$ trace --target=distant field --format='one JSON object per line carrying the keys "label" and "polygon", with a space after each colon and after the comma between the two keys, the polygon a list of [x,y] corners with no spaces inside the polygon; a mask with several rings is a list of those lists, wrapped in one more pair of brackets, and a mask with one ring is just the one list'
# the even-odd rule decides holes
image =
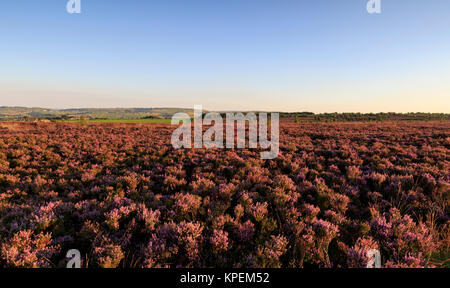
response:
{"label": "distant field", "polygon": [[60,122],[77,123],[85,122],[90,123],[171,123],[171,119],[97,119],[93,120],[63,120]]}
{"label": "distant field", "polygon": [[[64,121],[75,122],[81,119],[112,119],[110,120],[90,120],[90,122],[105,123],[168,123],[168,120],[154,120],[157,119],[171,119],[175,113],[185,113],[192,117],[194,112],[193,109],[179,108],[102,108],[60,109],[56,109],[17,107],[8,107],[0,106],[0,121],[28,121],[41,120]],[[286,118],[295,122],[344,122],[377,121],[381,122],[390,121],[445,121],[450,120],[450,114],[446,113],[345,113],[321,113],[317,114],[310,112],[302,112],[290,113],[280,112],[280,118]],[[217,111],[225,117],[225,111]],[[117,119],[127,119],[125,120],[115,120]],[[205,113],[209,111],[204,110]]]}
{"label": "distant field", "polygon": [[54,109],[38,108],[16,107],[0,107],[0,119],[22,120],[39,119],[58,120],[78,119],[82,118],[91,119],[135,119],[154,118],[169,119],[176,113],[181,112],[193,115],[193,109],[175,108],[110,108],[98,109],[94,108],[72,109]]}

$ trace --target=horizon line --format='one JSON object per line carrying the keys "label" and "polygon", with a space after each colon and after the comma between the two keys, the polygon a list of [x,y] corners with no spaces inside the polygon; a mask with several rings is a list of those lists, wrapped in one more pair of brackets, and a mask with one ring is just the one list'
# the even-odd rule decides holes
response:
{"label": "horizon line", "polygon": [[[371,112],[350,111],[342,112],[322,112],[304,111],[296,111],[294,112],[274,110],[270,111],[264,110],[229,110],[231,109],[223,110],[216,110],[202,109],[203,111],[218,112],[247,112],[286,113],[302,113],[325,114],[346,114],[350,113],[369,114],[418,114],[422,113],[427,114],[450,114],[450,112],[427,112],[421,111],[411,112],[413,111],[407,112],[383,111]],[[40,109],[62,111],[67,110],[96,109],[100,110],[117,109],[171,109],[190,110],[194,110],[194,108],[176,107],[159,106],[151,107],[82,107],[60,108],[53,108],[34,106],[31,107],[27,106],[0,106],[0,109],[5,108],[13,108],[36,109]]]}

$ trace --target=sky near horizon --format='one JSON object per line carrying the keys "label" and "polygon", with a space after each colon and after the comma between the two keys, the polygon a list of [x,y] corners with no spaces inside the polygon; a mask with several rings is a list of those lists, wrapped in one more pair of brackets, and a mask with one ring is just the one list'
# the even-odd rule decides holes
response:
{"label": "sky near horizon", "polygon": [[78,15],[66,13],[66,0],[0,0],[0,106],[18,106],[56,108],[115,107],[178,107],[191,108],[198,103],[208,110],[244,110],[338,112],[439,112],[450,113],[450,0],[381,0],[382,14],[367,14],[365,0],[86,0],[81,0],[82,13]]}

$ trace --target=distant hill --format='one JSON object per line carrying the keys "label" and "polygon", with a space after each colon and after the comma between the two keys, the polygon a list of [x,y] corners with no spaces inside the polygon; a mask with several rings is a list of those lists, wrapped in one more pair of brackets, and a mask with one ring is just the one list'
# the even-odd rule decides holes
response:
{"label": "distant hill", "polygon": [[4,107],[4,106],[0,108],[0,119],[5,120],[22,120],[45,119],[63,120],[66,119],[79,119],[83,118],[90,119],[149,119],[154,118],[167,119],[172,117],[176,112],[183,112],[193,116],[193,109],[173,108],[91,108],[69,109],[54,109],[38,108],[16,107]]}
{"label": "distant hill", "polygon": [[[0,108],[0,120],[44,120],[75,120],[79,119],[96,120],[108,120],[112,119],[116,120],[129,119],[170,119],[176,113],[181,112],[186,113],[192,117],[193,115],[193,109],[175,108],[96,108],[62,109],[31,108],[23,107],[6,107],[4,106]],[[291,113],[279,112],[281,117],[295,122],[310,121],[326,122],[347,121],[387,121],[391,120],[398,121],[407,121],[450,120],[450,114],[446,113],[343,113],[325,113],[317,114],[310,112],[301,112]],[[227,111],[218,112],[224,117]],[[204,114],[209,111],[203,111]]]}

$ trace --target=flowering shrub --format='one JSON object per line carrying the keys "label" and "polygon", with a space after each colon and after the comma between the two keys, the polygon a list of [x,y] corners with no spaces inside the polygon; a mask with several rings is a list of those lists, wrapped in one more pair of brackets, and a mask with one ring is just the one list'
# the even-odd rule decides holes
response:
{"label": "flowering shrub", "polygon": [[436,264],[432,256],[448,257],[449,240],[450,148],[450,123],[298,123],[282,122],[280,128],[280,153],[277,159],[261,161],[258,149],[174,149],[169,142],[173,128],[167,125],[109,124],[17,123],[13,129],[0,126],[0,267],[60,267],[64,265],[65,253],[72,248],[82,252],[82,265],[88,267],[367,267],[367,251],[374,249],[380,250],[383,267],[430,267]]}
{"label": "flowering shrub", "polygon": [[33,235],[33,232],[29,230],[24,230],[14,234],[10,240],[2,244],[1,251],[7,266],[14,267],[24,267],[28,268],[47,267],[51,267],[52,264],[50,259],[56,252],[57,254],[58,247],[51,244],[52,242],[51,235],[41,233],[37,235]]}
{"label": "flowering shrub", "polygon": [[348,249],[348,254],[347,263],[349,267],[356,268],[366,268],[369,261],[368,254],[369,250],[379,250],[378,244],[370,237],[360,237],[352,248]]}

